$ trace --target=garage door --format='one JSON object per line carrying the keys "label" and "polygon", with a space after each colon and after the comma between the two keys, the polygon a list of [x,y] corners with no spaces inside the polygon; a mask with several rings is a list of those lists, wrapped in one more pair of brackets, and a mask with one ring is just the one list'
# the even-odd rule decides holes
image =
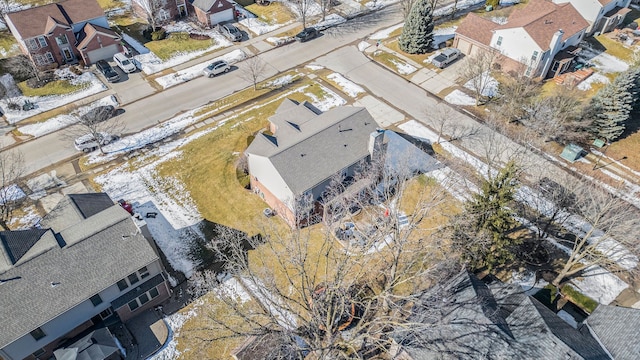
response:
{"label": "garage door", "polygon": [[87,52],[88,58],[92,64],[99,60],[112,58],[115,53],[119,52],[118,44],[113,44],[109,46]]}
{"label": "garage door", "polygon": [[221,12],[214,13],[210,15],[211,25],[214,25],[222,22],[234,20],[233,12],[234,8],[229,8],[229,9],[221,11]]}

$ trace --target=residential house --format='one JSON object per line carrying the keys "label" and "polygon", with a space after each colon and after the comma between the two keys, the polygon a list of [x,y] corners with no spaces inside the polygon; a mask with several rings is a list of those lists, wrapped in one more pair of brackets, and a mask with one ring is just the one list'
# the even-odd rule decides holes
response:
{"label": "residential house", "polygon": [[570,3],[558,4],[545,0],[531,0],[525,7],[514,9],[504,24],[499,24],[471,12],[461,23],[456,30],[453,46],[461,50],[465,55],[472,55],[478,51],[492,51],[500,54],[498,62],[503,71],[523,71],[525,75],[533,77],[553,77],[567,70],[579,50],[578,46],[584,37],[589,24]]}
{"label": "residential house", "polygon": [[518,284],[505,284],[496,280],[486,283],[465,270],[442,287],[432,289],[424,293],[414,305],[409,322],[425,325],[418,331],[410,331],[398,330],[393,337],[403,350],[404,359],[421,360],[443,358],[442,354],[447,354],[446,358],[459,359],[544,359],[548,360],[585,359],[611,359],[610,354],[584,325],[574,328],[533,297],[526,295]]}
{"label": "residential house", "polygon": [[159,256],[144,222],[137,220],[104,193],[66,195],[41,222],[42,228],[0,232],[0,322],[2,326],[0,333],[0,358],[5,360],[49,358],[53,351],[67,343],[71,339],[107,317],[117,316],[123,321],[169,298],[169,290]]}
{"label": "residential house", "polygon": [[138,16],[151,22],[149,19],[153,17],[158,24],[162,24],[190,14],[193,8],[190,5],[190,1],[184,0],[132,0],[131,4],[133,12]]}
{"label": "residential house", "polygon": [[65,64],[74,64],[80,61],[87,66],[99,60],[111,58],[115,53],[122,51],[121,36],[110,29],[105,15],[102,9],[95,0],[64,0],[59,2],[5,14],[5,19],[8,27],[17,41],[23,53],[31,59],[40,68],[56,67]]}
{"label": "residential house", "polygon": [[55,360],[118,360],[123,359],[123,355],[119,349],[118,345],[108,328],[103,327],[81,335],[76,339],[70,339],[67,345],[54,351]]}
{"label": "residential house", "polygon": [[307,102],[300,103],[286,98],[269,120],[270,124],[269,132],[259,132],[245,152],[248,162],[251,188],[265,200],[268,205],[293,226],[298,222],[300,202],[320,200],[333,179],[337,176],[344,178],[352,177],[359,168],[363,161],[371,161],[382,148],[383,137],[381,133],[376,132],[377,124],[365,108],[346,106],[339,107],[323,112]]}
{"label": "residential house", "polygon": [[199,23],[203,26],[210,28],[219,23],[235,20],[236,14],[235,8],[233,3],[227,0],[194,0],[192,4]]}
{"label": "residential house", "polygon": [[589,24],[587,31],[588,36],[595,33],[603,33],[612,31],[616,27],[621,25],[630,9],[628,8],[631,0],[553,0],[555,4],[571,3],[575,8]]}
{"label": "residential house", "polygon": [[640,324],[640,309],[622,307],[605,305],[599,305],[584,323],[589,329],[591,333],[606,349],[613,358],[619,360],[634,360],[640,358],[640,348],[639,344],[640,336],[640,327],[636,324]]}

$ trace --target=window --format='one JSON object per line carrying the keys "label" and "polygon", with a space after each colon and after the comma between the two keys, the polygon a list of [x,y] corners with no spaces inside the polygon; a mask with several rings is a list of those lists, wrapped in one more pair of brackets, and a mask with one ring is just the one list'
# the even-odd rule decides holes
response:
{"label": "window", "polygon": [[52,52],[47,52],[45,55],[48,62],[49,63],[54,63],[55,61],[55,60],[52,54],[50,53]]}
{"label": "window", "polygon": [[99,315],[103,320],[113,315],[113,311],[111,307],[109,307],[100,313]]}
{"label": "window", "polygon": [[120,291],[125,290],[128,286],[128,284],[125,279],[121,279],[121,280],[117,282],[117,285]]}
{"label": "window", "polygon": [[130,311],[134,311],[135,310],[140,306],[137,300],[138,299],[131,300],[128,304]]}
{"label": "window", "polygon": [[47,45],[46,39],[42,36],[39,36],[37,39],[39,43],[40,47],[46,47]]}
{"label": "window", "polygon": [[497,46],[501,46],[503,39],[502,35],[501,37],[500,35],[497,40]]}
{"label": "window", "polygon": [[141,305],[145,304],[146,303],[150,300],[148,295],[146,292],[138,297],[138,299]]}
{"label": "window", "polygon": [[39,47],[37,42],[36,39],[32,38],[27,40],[27,45],[30,50],[37,50]]}
{"label": "window", "polygon": [[152,299],[160,295],[159,294],[159,293],[157,289],[155,288],[152,289],[148,291],[149,294]]}
{"label": "window", "polygon": [[90,300],[94,306],[96,306],[102,303],[103,301],[98,293],[90,298]]}
{"label": "window", "polygon": [[68,42],[67,38],[65,34],[59,35],[61,36],[56,37],[56,43],[59,45],[63,45],[68,44]]}
{"label": "window", "polygon": [[539,51],[534,51],[532,56],[531,58],[532,62],[535,62],[537,58],[539,53],[537,52]]}
{"label": "window", "polygon": [[33,357],[37,358],[42,355],[46,353],[46,350],[43,348],[42,348],[38,350],[32,354],[33,356]]}
{"label": "window", "polygon": [[149,276],[150,275],[148,270],[146,266],[138,270],[138,273],[141,279],[143,279]]}
{"label": "window", "polygon": [[30,332],[31,335],[36,341],[41,339],[45,337],[46,335],[43,330],[39,327],[34,330]]}
{"label": "window", "polygon": [[129,284],[132,285],[138,282],[139,280],[137,273],[133,273],[128,276]]}

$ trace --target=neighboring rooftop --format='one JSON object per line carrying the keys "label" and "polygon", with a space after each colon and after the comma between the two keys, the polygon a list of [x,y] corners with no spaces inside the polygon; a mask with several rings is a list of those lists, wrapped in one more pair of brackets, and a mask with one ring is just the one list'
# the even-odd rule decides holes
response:
{"label": "neighboring rooftop", "polygon": [[114,201],[105,193],[88,193],[84,194],[71,194],[64,197],[40,222],[41,227],[46,228],[51,228],[56,232],[60,232],[66,228],[94,215],[114,205]]}
{"label": "neighboring rooftop", "polygon": [[112,355],[119,353],[119,349],[110,331],[106,328],[99,328],[79,338],[63,348],[57,349],[54,353],[56,360],[94,360],[113,359]]}
{"label": "neighboring rooftop", "polygon": [[[148,240],[144,237],[127,212],[119,206],[112,203],[110,207],[86,218],[82,218],[74,225],[65,227],[59,235],[47,229],[23,257],[30,260],[21,261],[6,270],[0,269],[0,279],[4,281],[0,285],[0,321],[3,329],[0,333],[0,349],[3,347],[110,286],[131,273],[157,260],[158,256]],[[87,196],[67,196],[62,202],[77,203],[85,214],[90,214],[100,207],[100,202],[105,206],[104,197],[98,194],[96,203],[86,203]],[[37,251],[35,256],[30,256],[29,251]]]}
{"label": "neighboring rooftop", "polygon": [[489,46],[493,34],[493,30],[500,26],[500,25],[490,20],[473,13],[469,13],[459,25],[455,32],[468,38],[473,39],[484,45]]}
{"label": "neighboring rooftop", "polygon": [[428,291],[415,306],[410,321],[425,324],[419,333],[404,334],[400,332],[394,337],[414,360],[442,358],[441,354],[448,354],[447,358],[464,359],[496,358],[503,359],[611,359],[584,327],[581,331],[573,328],[535,299],[524,294],[519,285],[507,285],[497,281],[487,284],[465,270],[441,289]]}
{"label": "neighboring rooftop", "polygon": [[586,323],[596,337],[616,360],[635,360],[640,359],[640,325],[640,309],[603,305],[599,305],[593,313],[587,318]]}

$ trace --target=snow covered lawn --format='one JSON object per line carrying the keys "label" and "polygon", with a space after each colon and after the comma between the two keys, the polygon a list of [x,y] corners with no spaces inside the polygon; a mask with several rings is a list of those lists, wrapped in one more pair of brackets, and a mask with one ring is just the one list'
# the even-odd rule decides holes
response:
{"label": "snow covered lawn", "polygon": [[363,88],[347,79],[339,73],[332,73],[326,77],[333,82],[343,91],[350,97],[355,98],[360,94],[366,92]]}
{"label": "snow covered lawn", "polygon": [[210,63],[219,60],[224,60],[231,64],[242,61],[246,56],[242,50],[236,49],[226,54],[213,59],[177,72],[175,73],[156,78],[155,81],[165,89],[190,80],[203,75],[203,69]]}
{"label": "snow covered lawn", "polygon": [[471,106],[476,106],[476,100],[472,97],[459,90],[456,89],[446,96],[445,96],[444,100],[449,103],[454,105]]}

